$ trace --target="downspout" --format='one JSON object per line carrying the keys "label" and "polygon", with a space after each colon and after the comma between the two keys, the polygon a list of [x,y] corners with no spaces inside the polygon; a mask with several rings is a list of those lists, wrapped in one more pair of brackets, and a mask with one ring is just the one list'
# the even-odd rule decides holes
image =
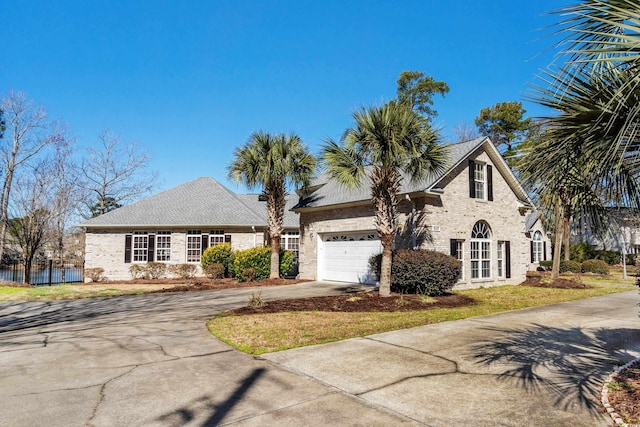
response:
{"label": "downspout", "polygon": [[411,223],[412,245],[412,249],[415,249],[417,245],[417,238],[415,226],[416,205],[415,201],[412,200],[408,194],[406,194],[405,197],[412,205],[411,216]]}
{"label": "downspout", "polygon": [[256,230],[255,226],[251,226],[251,228],[253,232],[253,247],[255,248],[257,244],[257,239]]}

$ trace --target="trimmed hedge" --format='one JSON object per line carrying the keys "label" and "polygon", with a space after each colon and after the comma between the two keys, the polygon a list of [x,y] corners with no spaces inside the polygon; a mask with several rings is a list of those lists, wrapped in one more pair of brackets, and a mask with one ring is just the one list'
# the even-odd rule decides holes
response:
{"label": "trimmed hedge", "polygon": [[221,264],[224,268],[223,275],[228,277],[232,275],[229,268],[232,267],[235,252],[233,251],[230,243],[224,243],[209,247],[204,251],[201,257],[201,264],[203,271],[207,271],[208,266],[215,264]]}
{"label": "trimmed hedge", "polygon": [[609,265],[616,265],[621,263],[621,254],[616,251],[606,251],[602,250],[595,252],[595,256],[593,258],[601,260],[605,262]]}
{"label": "trimmed hedge", "polygon": [[587,260],[582,263],[581,269],[583,273],[590,273],[601,274],[605,275],[609,274],[609,267],[607,263],[601,260],[591,259],[592,260]]}
{"label": "trimmed hedge", "polygon": [[[391,291],[404,294],[423,294],[431,296],[436,296],[448,293],[457,282],[461,272],[461,263],[453,257],[436,251],[407,249],[393,251],[392,259],[391,280]],[[380,266],[382,255],[378,254],[370,259],[370,265],[375,274],[379,279]]]}
{"label": "trimmed hedge", "polygon": [[[581,272],[581,263],[572,260],[568,260],[560,259],[560,273],[564,273],[568,272],[579,273]],[[551,271],[553,267],[553,261],[549,260],[543,260],[545,261],[540,261],[539,265],[547,271]]]}
{"label": "trimmed hedge", "polygon": [[[241,282],[250,280],[251,276],[256,280],[266,279],[270,276],[271,248],[266,246],[237,251],[233,263],[233,271],[237,280]],[[294,257],[293,253],[289,251],[281,250],[280,255],[280,263],[279,270],[281,276],[291,271],[294,266]]]}

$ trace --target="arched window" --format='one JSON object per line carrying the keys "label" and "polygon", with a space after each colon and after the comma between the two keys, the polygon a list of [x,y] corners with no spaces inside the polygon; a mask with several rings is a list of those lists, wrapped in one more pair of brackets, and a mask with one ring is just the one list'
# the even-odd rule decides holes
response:
{"label": "arched window", "polygon": [[543,250],[542,233],[539,231],[535,231],[532,242],[532,263],[538,263],[543,260]]}
{"label": "arched window", "polygon": [[489,226],[483,221],[479,221],[474,226],[472,230],[470,243],[471,255],[471,278],[474,279],[491,277],[491,232]]}

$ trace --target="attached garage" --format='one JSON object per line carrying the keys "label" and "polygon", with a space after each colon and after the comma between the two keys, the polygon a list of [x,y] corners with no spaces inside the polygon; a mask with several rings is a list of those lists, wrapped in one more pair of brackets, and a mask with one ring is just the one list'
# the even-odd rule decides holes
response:
{"label": "attached garage", "polygon": [[372,284],[376,282],[369,264],[370,257],[382,252],[382,244],[375,231],[366,232],[331,234],[325,234],[320,236],[318,274],[319,280],[351,282]]}

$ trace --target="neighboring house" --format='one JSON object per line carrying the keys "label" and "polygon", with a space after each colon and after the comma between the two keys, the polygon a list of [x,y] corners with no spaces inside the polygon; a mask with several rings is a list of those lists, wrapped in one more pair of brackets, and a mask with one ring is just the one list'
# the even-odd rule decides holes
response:
{"label": "neighboring house", "polygon": [[608,231],[602,237],[594,234],[584,221],[579,221],[572,233],[571,239],[572,243],[576,243],[583,242],[591,245],[598,250],[608,250],[621,252],[623,251],[627,254],[640,254],[640,212],[631,208],[621,207],[611,208],[611,214],[612,220]]}
{"label": "neighboring house", "polygon": [[[126,206],[122,207],[87,221],[80,225],[86,229],[85,252],[85,268],[103,268],[105,278],[113,280],[130,279],[129,267],[135,263],[160,262],[170,264],[190,263],[200,266],[200,256],[207,247],[229,241],[234,249],[245,249],[263,245],[266,240],[267,215],[265,202],[261,201],[258,194],[235,194],[212,178],[202,177]],[[298,216],[288,210],[296,203],[293,197],[288,202],[284,220],[285,231],[281,239],[282,247],[293,251],[297,259],[299,242]]]}
{"label": "neighboring house", "polygon": [[[547,259],[549,242],[540,217],[532,202],[489,138],[478,138],[467,142],[451,145],[448,166],[443,174],[424,182],[414,183],[404,178],[400,195],[399,236],[396,240],[396,247],[418,246],[450,254],[462,261],[463,269],[457,288],[524,282],[528,270],[535,270],[540,260]],[[358,189],[347,189],[322,175],[312,184],[309,195],[292,209],[300,215],[301,248],[299,266],[299,278],[308,279],[371,283],[375,281],[368,263],[371,256],[383,251],[374,226],[374,215],[367,183]]]}

